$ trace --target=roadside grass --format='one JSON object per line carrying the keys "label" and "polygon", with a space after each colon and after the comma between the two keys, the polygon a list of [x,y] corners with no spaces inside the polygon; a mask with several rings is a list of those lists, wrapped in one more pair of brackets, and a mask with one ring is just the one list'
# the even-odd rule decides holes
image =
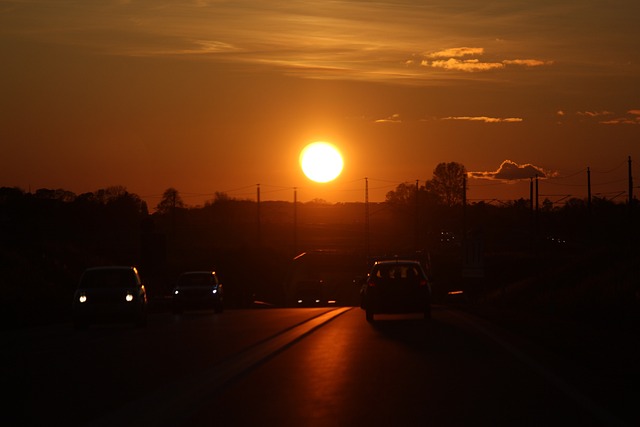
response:
{"label": "roadside grass", "polygon": [[640,425],[640,415],[637,411],[637,403],[640,398],[640,256],[628,254],[623,248],[619,250],[599,250],[557,258],[537,274],[506,284],[497,283],[473,300],[460,304],[459,308],[488,320],[542,351],[546,362],[555,367],[560,374],[581,390],[605,405],[611,413],[634,425]]}
{"label": "roadside grass", "polygon": [[589,385],[598,393],[611,393],[611,397],[620,400],[619,404],[629,406],[622,401],[640,398],[640,255],[631,256],[622,249],[616,251],[608,250],[596,250],[564,257],[558,262],[549,262],[549,269],[540,269],[539,274],[490,289],[476,299],[460,307],[493,323],[554,355],[560,365],[575,372],[594,374],[600,378],[598,385]]}

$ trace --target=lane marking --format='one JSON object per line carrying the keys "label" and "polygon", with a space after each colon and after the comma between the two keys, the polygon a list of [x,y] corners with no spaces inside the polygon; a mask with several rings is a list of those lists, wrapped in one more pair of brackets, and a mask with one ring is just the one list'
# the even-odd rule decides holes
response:
{"label": "lane marking", "polygon": [[325,324],[354,307],[341,307],[321,314],[245,350],[236,355],[213,366],[209,369],[172,383],[118,409],[93,422],[86,424],[90,426],[138,426],[142,425],[165,426],[181,425],[203,404],[210,399],[227,384],[289,347]]}

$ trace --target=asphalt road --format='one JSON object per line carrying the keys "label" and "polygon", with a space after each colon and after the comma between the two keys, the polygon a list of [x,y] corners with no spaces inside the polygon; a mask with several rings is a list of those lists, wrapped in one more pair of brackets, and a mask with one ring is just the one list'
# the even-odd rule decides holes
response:
{"label": "asphalt road", "polygon": [[559,370],[551,357],[543,350],[477,318],[458,311],[436,308],[429,323],[418,315],[378,316],[374,324],[366,323],[362,309],[342,308],[228,310],[221,314],[203,311],[178,314],[153,313],[146,328],[136,328],[126,325],[99,325],[78,332],[67,324],[2,333],[2,379],[5,396],[0,424],[8,425],[172,426],[176,425],[371,426],[405,425],[466,426],[637,425],[638,417],[583,387],[590,379],[574,382],[575,374]]}

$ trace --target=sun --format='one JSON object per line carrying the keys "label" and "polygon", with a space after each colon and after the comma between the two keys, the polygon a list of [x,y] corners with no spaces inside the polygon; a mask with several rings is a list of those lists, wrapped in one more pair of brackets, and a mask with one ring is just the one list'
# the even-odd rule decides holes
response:
{"label": "sun", "polygon": [[342,171],[343,167],[343,159],[338,149],[333,145],[329,143],[321,141],[317,141],[306,146],[302,151],[300,155],[300,164],[304,173],[309,179],[319,183],[323,183],[331,181],[338,177]]}

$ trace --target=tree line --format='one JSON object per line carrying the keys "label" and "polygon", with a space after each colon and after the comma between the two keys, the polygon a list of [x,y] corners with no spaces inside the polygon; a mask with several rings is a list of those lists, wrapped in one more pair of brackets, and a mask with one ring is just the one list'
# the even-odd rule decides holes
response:
{"label": "tree line", "polygon": [[[361,202],[330,204],[319,200],[303,203],[278,201],[260,202],[235,199],[224,193],[216,193],[215,198],[199,207],[186,206],[178,190],[169,187],[151,214],[145,200],[120,185],[78,195],[62,189],[39,189],[32,193],[16,188],[0,187],[0,286],[3,312],[28,316],[30,311],[24,307],[39,307],[55,301],[51,306],[65,306],[83,268],[101,264],[136,264],[147,277],[151,293],[164,294],[178,273],[186,269],[217,268],[228,282],[231,297],[241,302],[247,294],[263,293],[267,298],[278,299],[277,290],[286,276],[288,263],[297,253],[313,249],[332,249],[370,256],[427,251],[432,255],[442,282],[458,280],[465,239],[482,240],[488,272],[503,281],[513,281],[518,274],[529,274],[513,259],[530,261],[536,253],[575,253],[596,248],[636,248],[638,213],[637,209],[630,214],[626,204],[595,197],[590,206],[583,199],[571,199],[559,208],[543,201],[540,210],[532,210],[532,200],[520,199],[497,206],[481,202],[465,204],[466,171],[462,163],[440,163],[433,171],[433,177],[422,185],[403,182],[387,194],[384,202],[365,204]],[[256,272],[261,272],[260,289],[254,289]]]}

